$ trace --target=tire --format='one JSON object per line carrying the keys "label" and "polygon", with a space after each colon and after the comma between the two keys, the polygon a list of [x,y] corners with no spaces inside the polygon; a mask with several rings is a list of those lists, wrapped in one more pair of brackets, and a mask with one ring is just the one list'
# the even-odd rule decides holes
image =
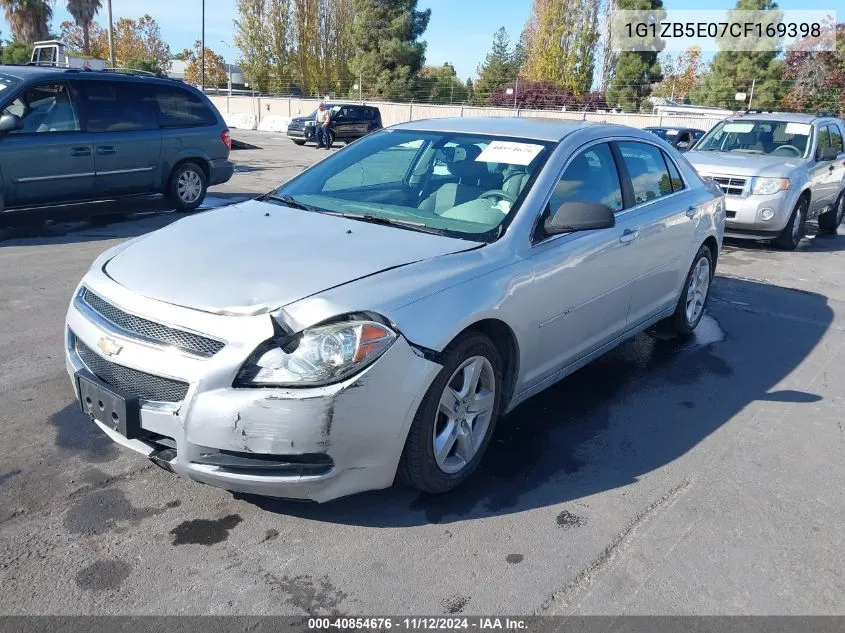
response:
{"label": "tire", "polygon": [[828,233],[836,233],[845,215],[845,189],[839,195],[835,203],[829,211],[819,216],[818,221],[819,229]]}
{"label": "tire", "polygon": [[[665,333],[684,336],[692,333],[698,325],[705,311],[709,298],[709,291],[714,273],[714,265],[712,252],[707,245],[702,245],[696,255],[684,283],[675,311],[672,316],[666,319],[659,324],[658,330]],[[700,288],[704,285],[703,292]],[[690,309],[694,305],[696,309]],[[706,276],[702,275],[705,270]]]}
{"label": "tire", "polygon": [[168,195],[178,211],[187,212],[194,211],[203,201],[207,192],[207,181],[204,171],[196,162],[186,162],[178,166],[171,176],[168,187]]}
{"label": "tire", "polygon": [[[398,475],[404,483],[426,493],[441,494],[454,489],[470,477],[477,467],[488,446],[498,420],[502,398],[502,360],[496,347],[489,338],[479,333],[469,333],[458,338],[444,351],[445,363],[424,397],[412,423],[399,464]],[[452,396],[451,417],[441,407],[441,399]],[[479,375],[474,387],[469,386],[467,379]],[[445,448],[437,456],[436,443]],[[462,400],[460,391],[467,391]],[[484,398],[473,398],[473,393]]]}
{"label": "tire", "polygon": [[781,233],[773,242],[778,248],[790,251],[796,249],[801,240],[805,235],[805,227],[809,202],[808,197],[802,196],[798,201],[795,206],[789,221]]}
{"label": "tire", "polygon": [[300,146],[304,146],[306,142],[307,141],[301,140],[294,140],[292,141],[295,145]]}

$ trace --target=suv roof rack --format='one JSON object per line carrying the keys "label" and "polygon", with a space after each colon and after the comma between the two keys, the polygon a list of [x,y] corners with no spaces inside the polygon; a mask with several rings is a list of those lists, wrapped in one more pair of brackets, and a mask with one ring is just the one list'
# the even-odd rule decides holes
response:
{"label": "suv roof rack", "polygon": [[748,109],[745,109],[742,114],[763,114],[773,113],[776,111],[772,110],[756,109],[752,110]]}
{"label": "suv roof rack", "polygon": [[833,111],[820,111],[816,113],[816,116],[821,117],[834,117],[834,118],[839,116],[839,112],[835,110],[831,110]]}

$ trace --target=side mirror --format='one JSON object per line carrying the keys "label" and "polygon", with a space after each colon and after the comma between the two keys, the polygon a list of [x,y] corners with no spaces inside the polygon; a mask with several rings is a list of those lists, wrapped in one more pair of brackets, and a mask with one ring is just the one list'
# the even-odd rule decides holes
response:
{"label": "side mirror", "polygon": [[817,160],[822,161],[835,160],[838,155],[838,150],[833,147],[826,147],[818,150],[817,155]]}
{"label": "side mirror", "polygon": [[16,130],[23,129],[23,121],[17,115],[11,114],[3,114],[0,118],[0,134],[4,134]]}
{"label": "side mirror", "polygon": [[592,202],[578,202],[574,201],[564,203],[551,215],[544,221],[544,228],[547,235],[553,235],[578,231],[611,228],[615,226],[615,218],[613,210],[604,204]]}

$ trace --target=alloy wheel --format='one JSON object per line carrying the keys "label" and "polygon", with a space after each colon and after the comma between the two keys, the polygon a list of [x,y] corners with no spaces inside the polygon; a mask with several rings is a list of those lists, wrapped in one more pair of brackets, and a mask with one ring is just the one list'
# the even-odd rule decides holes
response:
{"label": "alloy wheel", "polygon": [[442,471],[450,474],[459,472],[471,462],[484,441],[496,403],[496,380],[492,365],[488,359],[482,356],[473,356],[464,361],[451,376],[440,398],[433,436],[433,445],[435,461]]}
{"label": "alloy wheel", "polygon": [[711,273],[709,260],[705,257],[701,257],[691,272],[690,276],[690,280],[687,292],[685,313],[687,321],[691,325],[696,323],[702,313],[707,297],[711,280],[710,272]]}

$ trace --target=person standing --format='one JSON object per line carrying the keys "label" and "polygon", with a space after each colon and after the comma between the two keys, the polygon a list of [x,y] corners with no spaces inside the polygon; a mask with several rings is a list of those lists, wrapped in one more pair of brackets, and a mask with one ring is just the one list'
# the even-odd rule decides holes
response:
{"label": "person standing", "polygon": [[316,118],[317,127],[316,131],[317,143],[317,148],[325,147],[326,151],[331,148],[331,142],[330,127],[331,119],[330,112],[326,107],[324,103],[320,102],[317,109]]}

